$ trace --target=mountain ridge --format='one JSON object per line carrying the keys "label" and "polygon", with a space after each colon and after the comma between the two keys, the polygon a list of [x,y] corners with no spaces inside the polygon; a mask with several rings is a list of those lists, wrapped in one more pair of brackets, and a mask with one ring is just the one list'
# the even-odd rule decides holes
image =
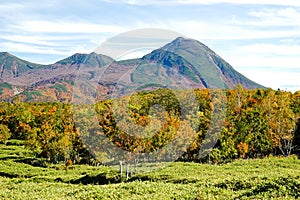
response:
{"label": "mountain ridge", "polygon": [[7,52],[0,52],[0,78],[8,77],[11,75],[15,77],[17,77],[23,73],[29,71],[27,70],[35,69],[39,68],[43,66],[42,64],[33,63],[20,58]]}
{"label": "mountain ridge", "polygon": [[[77,53],[48,65],[43,65],[26,61],[15,56],[7,52],[0,52],[0,64],[1,68],[0,85],[0,99],[11,98],[16,95],[20,96],[31,91],[41,96],[33,95],[32,99],[40,100],[40,96],[51,101],[61,101],[66,98],[70,101],[72,94],[72,86],[74,86],[74,80],[79,77],[91,82],[101,91],[102,98],[107,98],[114,89],[112,85],[118,84],[124,91],[128,88],[145,88],[145,85],[163,85],[177,88],[184,79],[188,83],[187,87],[192,88],[221,88],[228,89],[240,84],[249,89],[265,87],[249,79],[237,71],[228,63],[206,45],[196,40],[182,37],[178,37],[171,42],[147,54],[140,58],[118,61],[108,56],[93,52],[88,54],[84,53]],[[46,95],[53,94],[48,98]],[[21,98],[26,100],[26,96]]]}

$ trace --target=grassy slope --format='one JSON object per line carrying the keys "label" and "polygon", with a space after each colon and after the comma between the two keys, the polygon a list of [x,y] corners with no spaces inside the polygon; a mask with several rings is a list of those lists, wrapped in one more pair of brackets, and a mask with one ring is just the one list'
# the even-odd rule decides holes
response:
{"label": "grassy slope", "polygon": [[268,199],[272,198],[281,199],[295,199],[300,197],[300,161],[294,157],[288,158],[271,158],[248,160],[240,160],[227,164],[219,166],[193,163],[173,163],[161,170],[136,175],[126,182],[119,182],[117,169],[109,167],[95,167],[83,165],[75,165],[66,173],[63,164],[51,165],[48,164],[47,167],[35,167],[31,165],[37,164],[41,165],[40,161],[34,160],[31,153],[22,146],[9,145],[5,146],[0,144],[0,199],[116,199],[238,199]]}

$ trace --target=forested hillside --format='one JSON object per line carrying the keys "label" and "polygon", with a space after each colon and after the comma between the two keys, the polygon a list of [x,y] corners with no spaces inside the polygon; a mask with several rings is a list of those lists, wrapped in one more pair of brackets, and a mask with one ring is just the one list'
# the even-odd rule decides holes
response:
{"label": "forested hillside", "polygon": [[[92,105],[97,114],[98,127],[88,126],[83,130],[81,126],[77,127],[74,121],[74,106],[70,104],[56,103],[30,103],[18,102],[17,98],[13,103],[2,102],[0,108],[0,139],[3,144],[10,138],[25,140],[26,147],[32,150],[36,156],[46,158],[52,162],[64,161],[71,158],[75,163],[87,163],[96,155],[99,162],[111,162],[111,155],[102,152],[101,148],[94,148],[92,154],[87,150],[92,148],[83,140],[88,132],[96,135],[88,135],[90,143],[97,143],[97,135],[104,135],[114,145],[134,155],[141,153],[150,153],[162,148],[177,137],[177,146],[182,147],[183,155],[177,155],[179,160],[220,163],[229,161],[238,158],[253,158],[267,156],[271,154],[288,156],[292,153],[299,153],[300,137],[299,123],[300,107],[300,92],[292,93],[278,90],[264,89],[247,90],[239,86],[234,89],[226,90],[219,90],[226,96],[218,95],[216,91],[205,89],[199,89],[181,93],[181,99],[188,101],[190,97],[189,92],[193,92],[197,100],[197,105],[189,105],[197,108],[195,113],[193,109],[183,112],[180,105],[171,90],[163,89],[147,92],[138,93],[130,97],[123,97],[119,100],[126,100],[129,104],[129,118],[124,120],[131,120],[138,125],[135,131],[138,132],[140,127],[148,126],[149,132],[161,123],[160,118],[165,119],[160,129],[154,134],[142,137],[126,134],[126,126],[122,129],[116,124],[116,117],[112,111],[113,99],[105,100]],[[212,116],[218,108],[217,101],[226,102],[225,118],[217,118],[221,124],[221,129],[213,129],[211,121],[216,118]],[[205,144],[210,142],[205,137],[207,133],[211,129],[215,130],[214,135],[218,136],[213,149],[205,149],[211,151],[204,157],[199,156],[199,151]],[[150,113],[152,105],[161,105],[164,111],[160,116],[153,117]],[[81,118],[77,118],[77,123],[88,123],[88,115],[81,114]],[[189,121],[192,125],[195,133],[192,140],[185,140],[192,133],[187,125]],[[174,156],[174,152],[167,153],[162,151],[155,156]],[[79,112],[89,111],[89,105],[81,105]],[[90,131],[100,127],[101,132]],[[214,94],[214,102],[212,97]]]}

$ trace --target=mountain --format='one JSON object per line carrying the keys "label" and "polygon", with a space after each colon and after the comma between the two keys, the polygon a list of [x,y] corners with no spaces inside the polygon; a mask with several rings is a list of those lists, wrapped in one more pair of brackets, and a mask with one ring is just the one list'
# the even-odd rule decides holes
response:
{"label": "mountain", "polygon": [[242,84],[245,87],[250,89],[255,88],[261,88],[262,86],[250,80],[238,72],[229,64],[225,61],[213,51],[199,41],[191,39],[187,39],[180,37],[159,49],[158,49],[143,57],[147,61],[161,64],[167,68],[171,69],[175,66],[179,66],[179,73],[183,74],[196,82],[200,82],[204,86],[207,88],[231,88],[238,84]]}
{"label": "mountain", "polygon": [[72,98],[72,92],[74,80],[78,74],[78,70],[82,68],[80,75],[91,79],[96,77],[96,74],[94,74],[95,68],[100,68],[114,61],[113,59],[107,56],[94,53],[86,54],[80,54],[78,53],[50,65],[41,65],[27,62],[9,54],[5,54],[4,59],[6,60],[10,60],[10,63],[17,63],[21,62],[34,67],[27,67],[27,70],[22,70],[22,73],[17,76],[4,76],[0,81],[0,99],[7,100],[16,95],[21,96],[21,99],[25,101],[30,101],[35,99],[43,101],[70,101]]}
{"label": "mountain", "polygon": [[1,52],[0,55],[0,79],[5,79],[17,77],[21,76],[24,73],[34,69],[37,69],[43,66],[43,65],[32,63],[21,59],[6,52]]}
{"label": "mountain", "polygon": [[90,67],[103,66],[114,61],[113,59],[107,56],[94,53],[93,51],[92,53],[88,54],[83,54],[77,53],[69,57],[59,61],[54,64],[59,65],[78,65],[82,64],[90,66]]}
{"label": "mountain", "polygon": [[[196,40],[179,37],[162,47],[151,52],[141,58],[118,61],[114,60],[108,56],[94,53],[86,54],[76,54],[49,65],[34,64],[18,58],[8,53],[0,53],[0,65],[2,62],[0,82],[0,99],[4,100],[16,96],[20,96],[21,100],[28,101],[60,101],[69,102],[73,98],[89,96],[100,99],[107,98],[116,90],[121,91],[118,95],[125,95],[137,90],[153,89],[158,87],[191,88],[233,88],[236,84],[241,84],[246,88],[264,88],[264,87],[250,80],[238,72],[229,64],[208,47]],[[76,80],[83,80],[89,83],[84,85],[76,85]],[[98,94],[95,93],[96,89]]]}

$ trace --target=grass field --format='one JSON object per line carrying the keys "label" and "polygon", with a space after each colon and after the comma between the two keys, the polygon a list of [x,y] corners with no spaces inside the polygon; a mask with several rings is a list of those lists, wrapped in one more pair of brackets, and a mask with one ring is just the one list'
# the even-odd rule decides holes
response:
{"label": "grass field", "polygon": [[67,173],[63,164],[47,164],[40,160],[35,160],[32,154],[16,141],[10,141],[7,146],[0,144],[0,199],[111,199],[220,199],[296,199],[300,198],[300,161],[294,156],[287,158],[275,158],[275,157],[260,159],[244,160],[239,160],[223,165],[213,165],[194,163],[185,163],[179,162],[171,163],[162,169],[143,173],[139,173],[126,180],[120,180],[119,173],[117,168],[101,166],[97,167],[85,165],[73,165]]}

